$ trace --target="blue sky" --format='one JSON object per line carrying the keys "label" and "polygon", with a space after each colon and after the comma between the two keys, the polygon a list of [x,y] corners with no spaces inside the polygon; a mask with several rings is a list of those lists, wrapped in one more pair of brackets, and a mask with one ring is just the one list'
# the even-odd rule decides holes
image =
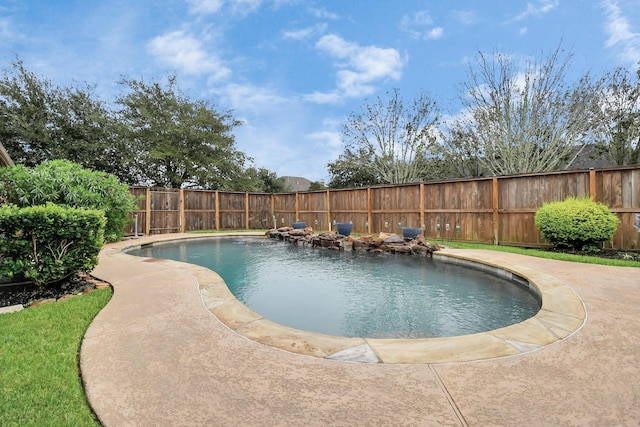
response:
{"label": "blue sky", "polygon": [[317,0],[74,0],[0,0],[0,66],[7,67],[17,53],[29,70],[62,86],[78,81],[95,84],[102,99],[112,100],[121,89],[116,83],[122,76],[155,81],[177,72],[179,86],[193,98],[210,100],[220,110],[229,110],[245,124],[235,129],[237,147],[253,158],[256,167],[266,167],[281,176],[290,175],[328,181],[326,164],[342,153],[341,128],[350,113],[359,110],[364,103],[396,87],[407,101],[423,90],[436,100],[445,114],[455,115],[459,109],[456,99],[471,62],[478,52],[501,51],[525,59],[549,52],[560,44],[574,54],[571,71],[574,78],[590,71],[599,75],[620,66],[636,71],[640,60],[640,0],[461,0],[449,2],[432,0]]}

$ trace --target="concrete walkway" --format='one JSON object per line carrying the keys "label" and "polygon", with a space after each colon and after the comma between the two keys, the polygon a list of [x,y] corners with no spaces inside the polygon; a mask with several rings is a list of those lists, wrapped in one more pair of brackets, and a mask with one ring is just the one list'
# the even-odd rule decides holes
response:
{"label": "concrete walkway", "polygon": [[[540,259],[489,251],[463,251],[482,260],[507,262],[512,266],[545,271],[570,286],[586,304],[587,320],[582,328],[566,338],[526,354],[480,361],[434,364],[367,364],[337,361],[295,354],[249,340],[228,328],[209,312],[201,297],[197,277],[187,265],[132,257],[120,251],[132,242],[123,242],[105,247],[94,275],[113,284],[114,297],[95,319],[85,335],[81,350],[81,369],[88,400],[102,423],[107,426],[365,426],[494,426],[555,426],[564,425],[623,426],[640,425],[640,269],[596,266]],[[151,241],[147,236],[137,243]]]}

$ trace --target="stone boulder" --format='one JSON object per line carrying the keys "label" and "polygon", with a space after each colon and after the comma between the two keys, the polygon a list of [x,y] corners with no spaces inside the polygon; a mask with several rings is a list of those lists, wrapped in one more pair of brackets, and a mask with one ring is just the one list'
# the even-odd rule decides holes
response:
{"label": "stone boulder", "polygon": [[384,239],[383,243],[388,246],[391,245],[404,245],[406,244],[405,240],[401,237],[395,234],[390,235]]}

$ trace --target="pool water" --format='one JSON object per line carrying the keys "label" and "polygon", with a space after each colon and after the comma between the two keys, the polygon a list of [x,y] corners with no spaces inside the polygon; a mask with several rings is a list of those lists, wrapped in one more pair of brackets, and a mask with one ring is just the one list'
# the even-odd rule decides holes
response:
{"label": "pool water", "polygon": [[219,273],[238,300],[267,319],[289,327],[326,334],[350,337],[407,338],[456,336],[488,331],[517,323],[535,315],[541,309],[538,300],[529,292],[510,281],[485,272],[428,258],[381,253],[343,252],[300,246],[264,238],[234,238],[195,239],[145,247],[131,254],[188,262],[206,267]]}

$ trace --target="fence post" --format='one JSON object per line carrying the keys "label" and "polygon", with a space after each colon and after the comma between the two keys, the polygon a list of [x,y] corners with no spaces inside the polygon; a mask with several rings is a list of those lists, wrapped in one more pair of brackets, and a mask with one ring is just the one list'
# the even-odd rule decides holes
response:
{"label": "fence post", "polygon": [[421,226],[423,229],[423,234],[426,236],[425,212],[425,187],[424,183],[420,183],[420,222]]}
{"label": "fence post", "polygon": [[493,176],[492,181],[492,199],[493,221],[493,242],[495,246],[499,244],[499,200],[498,190],[499,192],[498,178]]}
{"label": "fence post", "polygon": [[589,194],[591,199],[595,201],[596,199],[597,194],[596,185],[596,172],[594,168],[590,168],[589,171]]}
{"label": "fence post", "polygon": [[146,219],[145,224],[145,235],[150,235],[151,221],[151,188],[147,186],[146,191],[146,195],[145,200],[146,198],[145,215]]}
{"label": "fence post", "polygon": [[216,231],[220,231],[220,219],[219,198],[219,193],[217,189],[215,192],[215,227]]}
{"label": "fence post", "polygon": [[179,193],[179,214],[180,218],[179,229],[180,233],[183,233],[185,229],[185,224],[184,226],[185,219],[184,204],[184,189],[180,188]]}
{"label": "fence post", "polygon": [[367,234],[373,234],[372,231],[373,224],[372,221],[372,207],[373,203],[372,202],[372,191],[371,187],[367,187],[367,219],[368,225]]}
{"label": "fence post", "polygon": [[249,194],[247,191],[245,194],[245,229],[248,230],[249,228]]}
{"label": "fence post", "polygon": [[326,191],[327,201],[327,214],[328,230],[330,231],[332,230],[331,215],[331,203],[330,190],[328,190]]}
{"label": "fence post", "polygon": [[271,195],[271,220],[273,220],[273,227],[277,229],[277,224],[275,216],[276,216],[275,209],[275,198],[276,196],[273,192]]}

